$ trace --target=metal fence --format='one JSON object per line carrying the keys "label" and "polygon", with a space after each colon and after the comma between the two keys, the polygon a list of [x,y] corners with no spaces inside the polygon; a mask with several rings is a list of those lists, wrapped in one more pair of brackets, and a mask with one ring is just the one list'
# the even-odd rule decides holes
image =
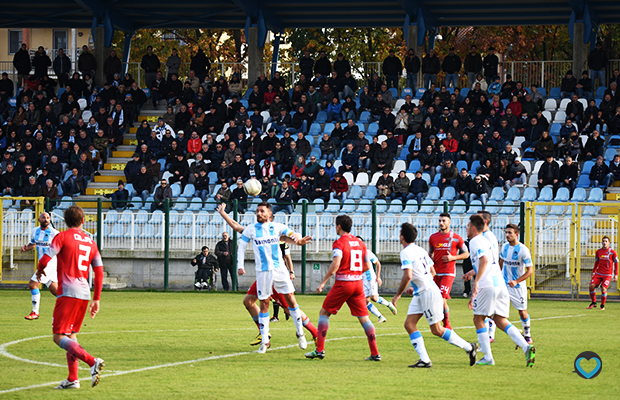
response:
{"label": "metal fence", "polygon": [[[525,203],[525,236],[524,243],[531,249],[534,265],[534,275],[530,278],[529,285],[532,293],[549,294],[569,294],[576,298],[580,295],[587,295],[590,278],[593,268],[596,250],[601,248],[602,237],[606,235],[610,237],[613,247],[620,246],[618,231],[619,203],[544,203]],[[615,289],[610,286],[609,291],[618,290],[617,283]]]}

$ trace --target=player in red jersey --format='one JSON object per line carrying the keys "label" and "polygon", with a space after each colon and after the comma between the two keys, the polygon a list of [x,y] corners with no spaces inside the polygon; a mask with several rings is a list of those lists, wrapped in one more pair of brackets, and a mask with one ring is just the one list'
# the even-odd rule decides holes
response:
{"label": "player in red jersey", "polygon": [[365,359],[369,361],[380,361],[381,357],[377,349],[374,326],[368,317],[368,310],[366,306],[366,299],[362,279],[362,273],[372,267],[367,253],[365,244],[358,238],[350,234],[352,223],[351,217],[344,215],[339,215],[336,219],[336,233],[341,237],[333,243],[333,260],[326,275],[316,290],[320,294],[331,276],[335,274],[335,282],[325,299],[321,309],[318,325],[318,333],[317,348],[313,351],[304,355],[311,359],[317,358],[323,359],[325,355],[324,348],[326,335],[329,325],[329,317],[337,313],[345,302],[348,304],[352,315],[358,318],[367,336],[371,352],[371,356]]}
{"label": "player in red jersey", "polygon": [[596,255],[595,262],[589,287],[589,291],[592,303],[586,308],[591,309],[596,307],[596,288],[600,286],[601,288],[601,304],[600,309],[604,310],[607,297],[607,290],[611,281],[617,282],[618,278],[618,257],[616,251],[610,248],[610,240],[608,236],[604,236],[602,239],[602,248],[596,251]]}
{"label": "player in red jersey", "polygon": [[433,260],[436,273],[434,280],[437,285],[440,289],[443,299],[444,314],[443,325],[446,329],[451,329],[449,318],[449,308],[446,300],[451,299],[450,294],[455,276],[456,260],[461,260],[469,258],[469,252],[462,237],[450,230],[451,217],[449,213],[442,213],[439,217],[439,231],[431,235],[429,239],[429,252]]}
{"label": "player in red jersey", "polygon": [[[53,315],[53,340],[60,347],[67,351],[67,358],[69,373],[68,379],[63,381],[55,389],[76,389],[80,387],[78,376],[78,360],[82,360],[90,366],[93,387],[99,383],[101,370],[105,364],[102,359],[93,357],[78,344],[76,335],[80,330],[87,309],[93,319],[99,311],[103,277],[103,267],[101,257],[97,246],[82,228],[84,221],[84,212],[80,207],[73,205],[65,211],[64,218],[69,229],[56,235],[53,240],[49,249],[39,262],[37,272],[37,279],[45,274],[44,269],[53,257],[57,256],[57,270],[58,280],[57,299]],[[94,296],[89,308],[90,290],[88,280],[89,268],[92,264],[94,274]]]}
{"label": "player in red jersey", "polygon": [[[253,320],[259,330],[259,335],[249,344],[253,346],[261,344],[262,338],[260,331],[260,326],[258,320],[260,309],[256,303],[258,300],[257,285],[255,281],[248,290],[244,298],[243,303]],[[223,203],[218,206],[217,210],[229,226],[239,233],[243,233],[244,229],[240,224],[232,219],[225,210],[227,206]],[[303,325],[311,334],[315,342],[317,337],[317,330],[308,317],[304,312],[300,310]],[[289,306],[285,298],[272,287],[273,292],[271,297],[278,305],[284,309],[285,313],[289,314]],[[296,242],[292,239],[283,235],[280,239],[285,242],[291,244],[304,245],[308,243],[312,240],[311,236],[307,236]],[[290,263],[286,263],[287,268],[291,267],[290,272],[291,281],[295,278],[292,268],[292,259]],[[290,255],[283,254],[283,257],[290,257]],[[280,250],[283,251],[283,246],[280,246]],[[273,213],[270,218],[273,220]]]}

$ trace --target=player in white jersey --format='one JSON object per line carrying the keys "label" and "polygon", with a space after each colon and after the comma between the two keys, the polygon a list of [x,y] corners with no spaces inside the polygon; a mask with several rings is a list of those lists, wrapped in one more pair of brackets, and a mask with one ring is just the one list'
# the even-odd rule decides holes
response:
{"label": "player in white jersey", "polygon": [[413,243],[417,237],[417,230],[412,224],[406,223],[401,225],[400,241],[404,249],[400,252],[401,266],[403,270],[403,277],[398,290],[392,301],[395,306],[404,291],[413,296],[408,310],[408,314],[405,323],[405,328],[409,335],[411,342],[420,358],[415,364],[408,366],[412,368],[431,368],[432,364],[425,347],[423,338],[417,327],[417,323],[424,314],[433,335],[440,337],[449,343],[461,348],[468,354],[471,367],[476,361],[478,343],[468,343],[453,331],[442,326],[443,314],[443,300],[441,292],[433,279],[435,273],[432,261],[425,250]]}
{"label": "player in white jersey", "polygon": [[473,319],[481,349],[484,354],[483,358],[476,363],[480,365],[495,365],[491,349],[490,341],[484,318],[492,318],[497,326],[510,336],[514,343],[522,349],[525,355],[527,368],[533,366],[535,358],[535,347],[527,343],[517,328],[508,322],[509,312],[509,296],[500,269],[493,252],[491,244],[482,234],[485,226],[484,219],[479,215],[471,215],[467,228],[467,232],[469,240],[470,256],[472,262],[473,270],[463,276],[463,280],[469,280],[475,275],[469,307],[473,310],[474,317]]}
{"label": "player in white jersey", "polygon": [[[367,303],[367,307],[370,313],[371,313],[379,318],[378,323],[386,322],[387,320],[378,309],[371,301],[372,301],[385,306],[396,316],[397,311],[396,307],[390,302],[378,295],[378,286],[382,286],[382,281],[380,277],[381,269],[381,264],[378,258],[371,250],[367,249],[367,253],[371,263],[376,269],[376,273],[374,268],[370,268],[362,274],[363,285]],[[362,236],[356,236],[359,240],[363,241]]]}
{"label": "player in white jersey", "polygon": [[[53,257],[45,269],[45,274],[38,279],[35,272],[31,278],[29,285],[33,307],[31,313],[24,318],[28,320],[39,319],[40,295],[40,288],[41,284],[45,284],[53,295],[56,296],[57,290],[57,280],[56,257]],[[21,252],[29,251],[36,248],[38,260],[42,258],[50,246],[53,239],[59,232],[50,225],[51,220],[50,215],[46,212],[42,212],[38,219],[40,226],[34,228],[31,235],[30,242],[21,248]]]}
{"label": "player in white jersey", "polygon": [[301,236],[279,223],[269,222],[272,215],[270,203],[263,202],[258,205],[256,212],[257,223],[245,228],[238,245],[237,266],[239,275],[245,275],[244,262],[246,246],[251,243],[253,248],[256,273],[257,292],[260,303],[259,324],[262,340],[258,353],[265,353],[270,346],[269,335],[269,307],[272,294],[272,288],[283,295],[289,305],[290,315],[295,325],[300,348],[305,349],[307,345],[303,330],[301,312],[294,296],[294,288],[288,271],[285,267],[279,245],[281,235],[289,237],[297,241],[301,240]]}
{"label": "player in white jersey", "polygon": [[[491,231],[490,226],[492,219],[491,214],[487,211],[478,211],[477,215],[479,215],[484,219],[485,225],[484,230],[482,234],[484,238],[488,240],[491,244],[496,261],[499,265],[499,243],[497,238],[495,234]],[[491,318],[487,318],[485,322],[488,328],[489,337],[492,344],[494,341],[496,326]]]}
{"label": "player in white jersey", "polygon": [[502,269],[504,280],[506,284],[512,306],[518,310],[522,324],[524,337],[528,344],[532,344],[530,318],[527,311],[527,289],[525,280],[531,276],[533,272],[533,263],[529,249],[522,243],[518,242],[519,229],[517,225],[513,224],[508,224],[505,229],[507,242],[501,248],[499,264]]}

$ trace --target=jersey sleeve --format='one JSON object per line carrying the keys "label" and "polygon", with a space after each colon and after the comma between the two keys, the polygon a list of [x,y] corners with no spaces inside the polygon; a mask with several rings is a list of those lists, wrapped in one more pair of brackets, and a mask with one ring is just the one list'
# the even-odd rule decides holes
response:
{"label": "jersey sleeve", "polygon": [[52,258],[58,254],[62,248],[63,244],[62,237],[64,236],[60,235],[56,235],[52,241],[50,246],[46,252],[46,255]]}
{"label": "jersey sleeve", "polygon": [[462,253],[468,252],[469,251],[466,245],[465,244],[464,239],[459,235],[455,235],[457,238],[458,239],[457,244],[457,250],[461,252]]}
{"label": "jersey sleeve", "polygon": [[333,252],[333,258],[339,257],[343,257],[344,248],[343,247],[343,243],[341,239],[339,239],[335,241],[332,246]]}
{"label": "jersey sleeve", "polygon": [[30,237],[30,241],[29,244],[36,244],[35,236],[37,228],[34,228],[31,233]]}
{"label": "jersey sleeve", "polygon": [[295,232],[286,226],[282,224],[278,223],[273,224],[275,225],[277,229],[280,233],[279,236],[284,236],[291,237]]}
{"label": "jersey sleeve", "polygon": [[254,236],[254,232],[255,232],[252,226],[249,226],[245,228],[240,239],[241,240],[245,242],[246,244],[250,242],[250,241]]}
{"label": "jersey sleeve", "polygon": [[531,254],[530,251],[527,247],[523,246],[522,247],[521,253],[520,255],[522,264],[523,264],[525,268],[529,268],[534,266],[533,265]]}
{"label": "jersey sleeve", "polygon": [[487,246],[481,246],[477,243],[475,243],[473,247],[472,251],[475,251],[476,257],[477,255],[478,260],[485,256],[486,256],[488,260],[493,255],[489,254],[491,253],[491,245]]}
{"label": "jersey sleeve", "polygon": [[97,244],[92,243],[92,249],[95,250],[91,253],[93,254],[91,261],[91,266],[94,268],[103,266],[102,259],[99,250],[96,245]]}
{"label": "jersey sleeve", "polygon": [[379,261],[377,256],[371,251],[367,249],[367,253],[369,258],[369,260],[371,263],[375,263]]}
{"label": "jersey sleeve", "polygon": [[618,275],[618,269],[619,265],[618,258],[617,254],[615,250],[613,250],[611,251],[613,258],[613,260],[609,260],[613,262],[613,267],[614,275]]}
{"label": "jersey sleeve", "polygon": [[401,269],[405,270],[406,269],[413,269],[413,263],[412,261],[405,251],[403,249],[400,254],[401,265]]}

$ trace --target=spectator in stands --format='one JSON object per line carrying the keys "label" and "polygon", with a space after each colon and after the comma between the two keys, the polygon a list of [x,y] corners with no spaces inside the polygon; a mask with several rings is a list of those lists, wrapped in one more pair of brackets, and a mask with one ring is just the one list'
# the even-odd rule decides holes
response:
{"label": "spectator in stands", "polygon": [[28,77],[32,68],[31,63],[31,59],[29,54],[28,47],[26,43],[22,43],[21,47],[15,54],[13,60],[13,65],[18,74],[18,87],[21,87]]}
{"label": "spectator in stands", "polygon": [[613,159],[614,160],[609,163],[609,168],[611,176],[612,175],[610,179],[609,186],[613,186],[614,182],[618,180],[620,180],[620,155],[616,154]]}
{"label": "spectator in stands", "polygon": [[47,179],[45,183],[45,185],[42,189],[41,195],[44,197],[49,198],[49,201],[50,207],[54,207],[57,203],[53,200],[57,200],[59,196],[58,195],[58,191],[57,187],[52,179]]}
{"label": "spectator in stands", "polygon": [[467,75],[468,83],[468,87],[472,87],[477,75],[482,73],[483,63],[481,55],[477,53],[477,47],[474,43],[470,48],[470,51],[467,55],[464,61],[464,68]]}
{"label": "spectator in stands", "polygon": [[113,83],[115,74],[120,74],[122,70],[122,64],[115,51],[111,50],[108,56],[104,62],[104,73],[106,77],[106,83]]}
{"label": "spectator in stands", "polygon": [[324,167],[320,166],[318,170],[318,174],[314,180],[312,192],[309,197],[312,202],[316,199],[320,198],[327,203],[331,187],[331,183],[329,177],[326,175]]}
{"label": "spectator in stands", "polygon": [[407,87],[411,88],[414,94],[417,90],[417,84],[418,74],[420,70],[421,65],[419,57],[416,56],[413,48],[409,48],[407,56],[405,59],[404,68],[405,66],[407,77]]}
{"label": "spectator in stands", "polygon": [[170,178],[170,183],[171,185],[177,182],[180,182],[183,188],[187,183],[189,175],[189,167],[187,163],[183,154],[177,154],[175,159],[171,164],[168,171],[173,175]]}
{"label": "spectator in stands", "polygon": [[397,56],[396,58],[394,49],[390,49],[388,57],[385,58],[383,64],[383,73],[386,78],[386,83],[388,88],[398,88],[398,81],[403,69],[401,61]]}
{"label": "spectator in stands", "polygon": [[112,193],[105,194],[104,197],[111,199],[111,205],[110,209],[124,209],[127,205],[129,198],[129,193],[127,189],[125,189],[125,184],[122,180],[118,180],[118,187],[116,191]]}
{"label": "spectator in stands", "polygon": [[483,176],[478,175],[474,178],[471,190],[470,199],[469,203],[471,204],[475,200],[480,200],[484,206],[487,204],[488,198],[488,192],[487,179],[483,178]]}
{"label": "spectator in stands", "polygon": [[488,48],[488,53],[483,60],[484,76],[489,86],[491,83],[498,74],[499,58],[495,54],[495,50],[492,46]]}
{"label": "spectator in stands", "polygon": [[602,44],[601,41],[597,41],[595,49],[591,51],[588,57],[588,65],[593,86],[598,77],[599,83],[598,81],[599,86],[605,86],[605,69],[607,65],[608,61],[608,57],[606,53],[602,48]]}
{"label": "spectator in stands", "polygon": [[374,175],[377,171],[386,169],[391,170],[395,156],[392,150],[387,146],[387,142],[385,141],[381,143],[381,148],[375,152],[373,162],[371,166],[371,173]]}
{"label": "spectator in stands", "polygon": [[3,173],[0,179],[0,184],[3,189],[3,195],[18,196],[21,194],[21,190],[19,186],[20,175],[18,171],[17,172],[12,164],[7,164],[6,168],[6,172]]}
{"label": "spectator in stands", "polygon": [[[227,182],[223,181],[225,182],[222,182],[220,187],[216,193],[215,197],[214,195],[215,200],[219,203],[229,203],[231,199],[232,194],[228,186]],[[231,206],[230,208],[230,205],[226,207],[229,213]]]}
{"label": "spectator in stands", "polygon": [[349,187],[346,179],[343,179],[342,174],[336,173],[330,184],[330,200],[335,199],[340,200],[343,204],[346,200]]}
{"label": "spectator in stands", "polygon": [[430,49],[428,54],[423,58],[422,63],[422,69],[424,85],[424,88],[429,88],[431,83],[435,83],[436,81],[437,75],[440,71],[441,68],[439,59],[435,53],[435,49]]}
{"label": "spectator in stands", "polygon": [[58,80],[59,87],[65,87],[69,79],[68,75],[71,70],[71,60],[67,57],[62,48],[58,48],[57,55],[53,63],[53,68]]}
{"label": "spectator in stands", "polygon": [[610,134],[615,135],[620,134],[620,107],[618,107],[617,106],[615,115],[610,119],[607,125],[608,125],[609,131]]}
{"label": "spectator in stands", "polygon": [[579,96],[577,94],[573,94],[571,100],[567,105],[566,109],[567,121],[570,120],[580,124],[583,119],[584,115],[584,109],[582,104],[579,100]]}
{"label": "spectator in stands", "polygon": [[238,203],[238,211],[243,214],[247,208],[248,195],[246,193],[243,187],[243,180],[240,179],[236,181],[236,187],[233,191],[230,200],[232,202],[237,199]]}
{"label": "spectator in stands", "polygon": [[603,192],[607,194],[607,187],[611,186],[611,182],[613,178],[613,173],[611,173],[609,168],[604,162],[603,156],[598,156],[596,161],[594,165],[592,166],[589,177],[591,183],[590,187],[596,187],[603,186]]}
{"label": "spectator in stands", "polygon": [[455,89],[458,85],[458,74],[461,70],[462,64],[461,58],[455,54],[455,48],[450,46],[449,50],[449,54],[445,56],[442,65],[442,69],[445,74],[445,86],[448,87],[452,86]]}
{"label": "spectator in stands", "polygon": [[32,66],[34,69],[34,76],[40,79],[45,76],[47,76],[47,72],[48,68],[52,65],[52,63],[48,55],[47,55],[43,46],[39,46],[37,52],[36,51],[32,60]]}
{"label": "spectator in stands", "polygon": [[293,208],[292,203],[295,193],[294,189],[290,187],[288,181],[283,181],[280,188],[274,197],[277,203],[273,205],[272,211],[274,214],[280,211],[290,214],[293,212]]}
{"label": "spectator in stands", "polygon": [[133,181],[133,190],[130,197],[140,196],[144,202],[148,197],[152,189],[153,183],[153,177],[149,174],[145,165],[141,165],[139,173],[135,177]]}
{"label": "spectator in stands", "polygon": [[593,89],[593,83],[592,79],[588,75],[588,71],[584,70],[582,73],[582,78],[578,82],[576,86],[578,97],[588,100],[591,98]]}
{"label": "spectator in stands", "polygon": [[399,141],[398,140],[394,135],[392,131],[388,131],[387,134],[387,138],[384,143],[386,143],[388,148],[392,151],[393,155],[395,156],[398,150],[399,145]]}
{"label": "spectator in stands", "polygon": [[541,191],[543,187],[547,185],[553,185],[553,193],[554,197],[559,185],[560,175],[560,168],[558,164],[554,160],[553,155],[548,155],[545,162],[542,164],[538,173],[538,187]]}
{"label": "spectator in stands", "polygon": [[335,157],[335,153],[337,148],[335,143],[333,139],[326,133],[324,133],[321,142],[319,143],[319,147],[321,151],[321,159],[326,160],[333,160]]}
{"label": "spectator in stands", "polygon": [[443,163],[441,170],[441,177],[438,186],[442,194],[444,190],[448,185],[454,187],[456,183],[456,180],[459,174],[457,169],[455,165],[453,164],[452,160],[448,158]]}
{"label": "spectator in stands", "polygon": [[521,162],[521,157],[516,157],[510,168],[510,175],[511,179],[505,183],[506,187],[509,188],[514,185],[525,185],[527,182],[527,171],[525,167]]}
{"label": "spectator in stands", "polygon": [[332,71],[332,66],[330,60],[326,56],[326,51],[320,51],[319,56],[314,65],[314,75],[318,74],[322,77],[327,77]]}
{"label": "spectator in stands", "polygon": [[147,53],[142,57],[141,64],[141,68],[143,68],[145,72],[145,79],[146,87],[150,88],[154,79],[155,79],[161,64],[158,56],[153,53],[153,48],[149,45],[147,48]]}
{"label": "spectator in stands", "polygon": [[[42,187],[38,184],[35,176],[31,175],[28,179],[28,182],[24,185],[22,193],[22,197],[42,197]],[[35,201],[33,200],[25,200],[21,202],[21,207],[26,207],[34,205]]]}
{"label": "spectator in stands", "polygon": [[77,193],[83,193],[85,188],[83,186],[83,177],[79,173],[77,168],[73,168],[70,176],[62,183],[63,191],[65,193],[68,195],[73,195]]}
{"label": "spectator in stands", "polygon": [[93,171],[92,163],[88,159],[87,153],[82,152],[80,155],[78,160],[71,165],[71,169],[78,169],[79,174],[82,178],[82,186],[83,190],[81,190],[81,194],[83,194],[91,178]]}
{"label": "spectator in stands", "polygon": [[469,200],[473,185],[473,181],[466,168],[462,168],[460,173],[456,180],[455,186],[456,196],[455,200],[463,200],[467,203]]}
{"label": "spectator in stands", "polygon": [[565,162],[560,169],[559,176],[559,186],[569,188],[571,197],[576,186],[578,180],[579,170],[577,163],[573,163],[573,157],[569,156],[565,158]]}
{"label": "spectator in stands", "polygon": [[577,128],[573,125],[573,121],[569,118],[568,118],[565,123],[560,129],[560,137],[563,139],[568,139],[571,135],[572,134],[577,132]]}
{"label": "spectator in stands", "polygon": [[555,147],[553,140],[549,135],[548,131],[543,131],[542,135],[540,139],[536,145],[536,149],[535,153],[537,159],[542,160],[546,159],[550,156],[552,157],[554,153]]}
{"label": "spectator in stands", "polygon": [[128,183],[132,183],[140,171],[143,164],[140,159],[140,153],[133,153],[133,159],[127,163],[124,169],[124,174]]}
{"label": "spectator in stands", "polygon": [[421,164],[422,170],[424,173],[428,173],[433,181],[436,173],[436,168],[439,164],[437,154],[434,150],[433,146],[431,144],[427,144],[426,148],[426,152],[422,153],[419,157],[419,160]]}
{"label": "spectator in stands", "polygon": [[573,75],[572,70],[568,70],[565,76],[562,80],[560,89],[561,91],[561,97],[562,99],[566,98],[570,98],[573,94],[577,92],[577,81]]}
{"label": "spectator in stands", "polygon": [[603,156],[604,152],[604,145],[605,141],[601,138],[598,130],[594,130],[591,135],[588,139],[585,146],[583,151],[584,155],[585,161],[588,161],[596,158],[599,156]]}
{"label": "spectator in stands", "polygon": [[359,165],[359,154],[354,148],[353,143],[349,142],[346,146],[346,148],[341,157],[342,161],[342,165],[339,169],[339,174],[343,174],[346,172],[351,172],[356,178]]}
{"label": "spectator in stands", "polygon": [[391,112],[391,106],[385,106],[379,120],[379,133],[377,134],[382,134],[387,135],[388,132],[393,132],[396,126],[396,118]]}
{"label": "spectator in stands", "polygon": [[407,176],[405,170],[400,170],[398,177],[394,181],[393,187],[393,191],[390,196],[392,200],[396,199],[400,199],[404,203],[406,202],[409,192],[410,180]]}
{"label": "spectator in stands", "polygon": [[429,190],[427,182],[423,179],[423,175],[421,171],[417,171],[415,175],[415,179],[411,181],[408,191],[407,197],[407,201],[413,199],[414,199],[420,204],[421,204]]}
{"label": "spectator in stands", "polygon": [[506,158],[501,158],[499,164],[499,168],[497,172],[497,176],[496,185],[497,187],[504,188],[504,186],[509,187],[507,183],[511,181],[512,176],[512,172],[511,167],[512,163]]}
{"label": "spectator in stands", "polygon": [[155,189],[154,196],[154,201],[151,205],[151,213],[158,209],[163,210],[165,206],[164,205],[166,199],[170,199],[170,203],[172,200],[172,189],[168,185],[167,179],[162,179],[159,186]]}
{"label": "spectator in stands", "polygon": [[384,169],[382,172],[382,174],[377,181],[376,185],[377,191],[377,199],[385,199],[389,198],[392,192],[394,183],[394,179],[390,175],[390,170]]}

